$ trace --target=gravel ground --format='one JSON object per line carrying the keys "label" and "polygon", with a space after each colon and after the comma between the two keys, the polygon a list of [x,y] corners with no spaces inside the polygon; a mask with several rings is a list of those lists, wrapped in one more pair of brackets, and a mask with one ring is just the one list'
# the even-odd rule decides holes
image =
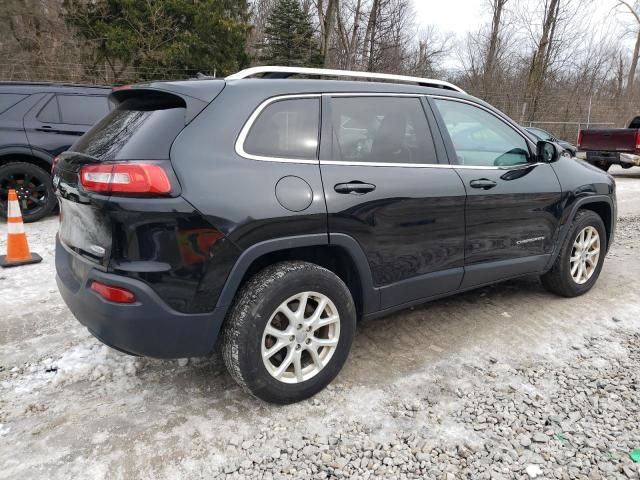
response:
{"label": "gravel ground", "polygon": [[629,454],[640,447],[640,196],[636,192],[640,179],[615,171],[622,206],[616,241],[595,290],[578,299],[562,299],[544,292],[536,278],[525,278],[473,291],[360,325],[350,359],[336,381],[313,399],[281,408],[247,397],[228,376],[218,354],[211,358],[165,361],[128,357],[99,344],[74,320],[60,299],[53,278],[53,238],[57,224],[55,217],[27,227],[32,248],[45,258],[42,264],[0,273],[0,478],[223,478],[473,478],[640,478],[640,463],[634,463]]}

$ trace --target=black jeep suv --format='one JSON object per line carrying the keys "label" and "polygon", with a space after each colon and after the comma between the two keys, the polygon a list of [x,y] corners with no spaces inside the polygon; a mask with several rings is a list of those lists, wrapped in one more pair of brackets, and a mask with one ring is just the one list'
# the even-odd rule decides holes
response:
{"label": "black jeep suv", "polygon": [[[141,84],[116,90],[111,96],[117,107],[60,157],[53,175],[62,214],[56,253],[57,282],[62,295],[74,315],[102,342],[131,354],[168,358],[208,355],[219,341],[229,372],[248,392],[268,401],[287,403],[309,397],[327,385],[341,369],[349,353],[358,319],[370,319],[432,299],[523,275],[539,274],[546,289],[569,298],[587,292],[597,280],[616,227],[615,181],[607,174],[583,162],[560,154],[558,145],[540,140],[536,145],[517,124],[482,101],[445,82],[389,75],[258,66],[223,79]],[[293,75],[366,77],[387,82],[371,82],[289,78]]]}
{"label": "black jeep suv", "polygon": [[74,85],[39,83],[16,83],[0,82],[0,216],[4,218],[7,213],[7,189],[14,188],[17,193],[25,222],[38,220],[52,211],[57,203],[51,184],[50,171],[54,157],[67,149],[100,118],[109,112],[108,96],[111,88]]}

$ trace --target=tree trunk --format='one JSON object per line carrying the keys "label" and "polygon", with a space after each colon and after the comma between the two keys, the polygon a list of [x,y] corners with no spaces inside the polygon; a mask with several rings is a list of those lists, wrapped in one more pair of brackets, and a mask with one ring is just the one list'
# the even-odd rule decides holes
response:
{"label": "tree trunk", "polygon": [[483,86],[486,92],[488,84],[494,81],[494,71],[496,67],[499,47],[501,24],[504,7],[508,0],[493,0],[491,6],[493,12],[491,28],[491,31],[483,76]]}
{"label": "tree trunk", "polygon": [[535,53],[533,57],[527,80],[526,99],[528,103],[528,119],[532,121],[535,115],[537,106],[538,98],[544,84],[549,59],[548,50],[551,45],[552,37],[559,10],[559,4],[560,0],[551,0],[545,16],[542,33]]}
{"label": "tree trunk", "polygon": [[330,59],[329,55],[331,35],[334,29],[336,17],[336,4],[337,0],[328,0],[326,14],[324,15],[322,32],[323,34],[321,54],[323,58],[323,63],[326,69],[330,64]]}
{"label": "tree trunk", "polygon": [[630,97],[632,93],[635,80],[636,71],[638,62],[638,57],[640,53],[640,31],[639,29],[637,36],[629,70],[626,89],[625,94],[626,97]]}
{"label": "tree trunk", "polygon": [[380,4],[380,0],[373,0],[371,11],[369,17],[365,34],[363,52],[363,63],[366,67],[367,71],[371,71],[373,64],[374,41],[378,22],[377,18]]}

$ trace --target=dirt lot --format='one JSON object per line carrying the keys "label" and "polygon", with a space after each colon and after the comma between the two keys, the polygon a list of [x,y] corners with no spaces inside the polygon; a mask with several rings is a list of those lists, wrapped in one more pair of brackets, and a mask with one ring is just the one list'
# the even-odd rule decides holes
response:
{"label": "dirt lot", "polygon": [[54,285],[53,249],[57,218],[26,226],[33,249],[45,258],[42,264],[0,272],[0,478],[213,478],[226,476],[236,478],[640,478],[640,463],[634,463],[629,454],[640,446],[640,169],[616,171],[621,216],[616,240],[595,290],[581,298],[566,300],[545,293],[536,278],[526,278],[456,296],[361,325],[347,367],[326,391],[300,404],[278,408],[247,397],[229,378],[219,358],[163,361],[127,357],[103,346],[82,328],[65,307]]}

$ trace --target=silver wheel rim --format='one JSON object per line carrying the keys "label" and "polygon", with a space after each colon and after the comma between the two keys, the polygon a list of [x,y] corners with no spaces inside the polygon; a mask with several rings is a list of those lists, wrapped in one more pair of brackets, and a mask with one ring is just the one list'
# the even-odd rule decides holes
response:
{"label": "silver wheel rim", "polygon": [[340,334],[340,318],[334,303],[325,295],[315,292],[302,292],[287,299],[279,305],[268,321],[262,337],[261,354],[264,365],[271,376],[282,382],[294,384],[306,381],[318,374],[328,363],[336,351]]}
{"label": "silver wheel rim", "polygon": [[579,232],[574,242],[571,253],[570,262],[570,272],[573,279],[577,284],[584,284],[592,277],[597,267],[600,254],[600,237],[598,232],[593,226],[587,226]]}

